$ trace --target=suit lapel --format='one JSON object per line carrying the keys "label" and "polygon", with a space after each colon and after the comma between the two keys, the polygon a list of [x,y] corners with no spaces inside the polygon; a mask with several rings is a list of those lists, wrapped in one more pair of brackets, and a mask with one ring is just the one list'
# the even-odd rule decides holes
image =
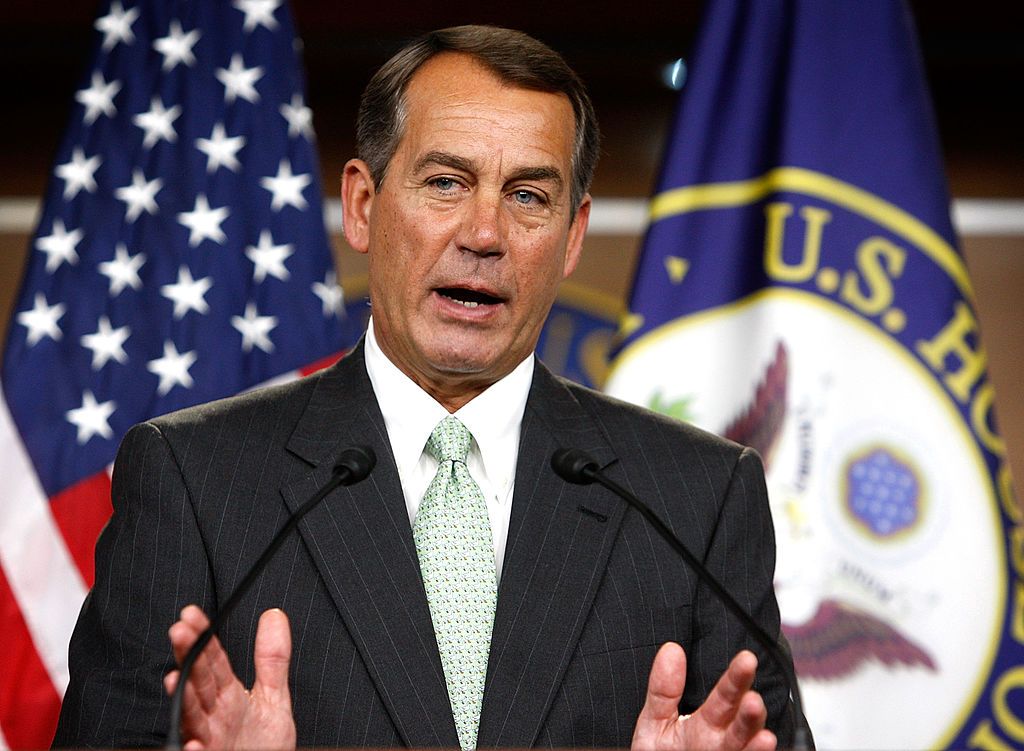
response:
{"label": "suit lapel", "polygon": [[603,467],[615,458],[600,429],[569,392],[539,363],[524,417],[509,534],[499,594],[478,742],[479,746],[531,747],[536,739],[574,651],[609,556],[626,506],[595,486],[570,485],[558,477],[550,467],[551,453],[559,447],[577,447],[588,451]]}
{"label": "suit lapel", "polygon": [[288,444],[288,449],[314,466],[306,476],[282,489],[282,494],[292,513],[329,478],[334,459],[342,448],[356,444],[369,445],[377,453],[377,466],[367,479],[353,487],[338,489],[308,514],[298,529],[405,745],[458,747],[458,740],[398,474],[380,411],[366,373],[361,346],[323,375]]}

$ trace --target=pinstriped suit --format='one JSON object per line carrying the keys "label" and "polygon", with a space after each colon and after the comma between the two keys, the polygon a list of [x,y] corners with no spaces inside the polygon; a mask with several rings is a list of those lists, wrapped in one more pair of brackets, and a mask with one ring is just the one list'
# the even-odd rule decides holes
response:
{"label": "pinstriped suit", "polygon": [[[71,643],[71,677],[54,745],[126,747],[162,743],[169,709],[159,678],[173,666],[166,630],[187,602],[214,612],[293,510],[328,478],[334,457],[348,444],[370,444],[378,454],[378,467],[364,483],[336,491],[308,515],[224,628],[221,638],[242,681],[252,683],[252,643],[259,612],[277,605],[290,615],[293,633],[291,680],[299,746],[458,746],[400,482],[360,348],[337,365],[311,378],[159,418],[132,429],[123,443],[114,472],[114,516],[97,546],[97,583],[85,605]],[[685,645],[690,665],[684,704],[687,712],[699,704],[736,650],[750,645],[739,627],[639,517],[604,489],[567,485],[548,468],[551,452],[562,445],[583,448],[652,507],[772,634],[780,629],[773,589],[774,542],[760,462],[752,452],[556,378],[538,363],[522,426],[521,449],[479,733],[479,746],[628,746],[657,646],[670,638]],[[785,746],[791,732],[782,682],[765,658],[757,682],[769,709],[769,723]]]}

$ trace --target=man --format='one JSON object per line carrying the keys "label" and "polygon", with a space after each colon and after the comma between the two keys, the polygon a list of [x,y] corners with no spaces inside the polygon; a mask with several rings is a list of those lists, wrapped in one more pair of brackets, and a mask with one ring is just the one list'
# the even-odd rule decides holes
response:
{"label": "man", "polygon": [[[752,689],[756,665],[744,632],[642,520],[602,488],[567,485],[549,467],[551,453],[562,445],[586,449],[615,477],[645,499],[773,635],[780,632],[773,590],[774,544],[761,467],[753,452],[554,378],[531,354],[560,283],[576,267],[592,203],[587,191],[597,154],[597,126],[583,87],[557,54],[523,34],[484,27],[462,27],[429,34],[401,51],[375,75],[362,99],[358,158],[346,164],[342,187],[346,237],[369,261],[372,324],[364,342],[334,368],[299,382],[176,413],[132,429],[122,445],[114,475],[114,517],[97,548],[97,579],[71,643],[72,676],[55,744],[123,747],[161,742],[166,729],[167,702],[157,683],[182,655],[289,514],[327,479],[335,456],[348,445],[369,444],[380,460],[363,483],[334,492],[308,516],[198,662],[186,690],[185,731],[188,749],[311,746],[610,746],[768,749],[788,740],[792,724],[781,674],[766,660]],[[440,456],[438,445],[461,442],[469,457]]]}

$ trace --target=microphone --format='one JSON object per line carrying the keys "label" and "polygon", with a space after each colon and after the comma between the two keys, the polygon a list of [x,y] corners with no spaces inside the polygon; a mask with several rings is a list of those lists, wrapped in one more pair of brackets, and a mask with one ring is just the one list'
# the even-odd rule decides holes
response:
{"label": "microphone", "polygon": [[598,463],[582,450],[570,448],[559,448],[551,456],[551,468],[564,480],[572,484],[587,485],[596,482],[616,494],[642,515],[668,544],[682,557],[703,583],[707,585],[778,665],[787,683],[795,712],[793,749],[799,751],[809,748],[809,733],[803,713],[801,699],[795,674],[775,640],[756,622],[703,564],[683,544],[652,510],[627,489],[604,474]]}
{"label": "microphone", "polygon": [[253,565],[205,630],[199,636],[186,655],[181,664],[178,682],[171,703],[171,722],[165,747],[169,751],[181,751],[180,729],[184,689],[195,661],[252,585],[282,544],[284,540],[306,514],[326,496],[338,487],[356,484],[368,476],[376,464],[376,454],[370,446],[352,446],[342,451],[334,465],[330,479],[293,514]]}

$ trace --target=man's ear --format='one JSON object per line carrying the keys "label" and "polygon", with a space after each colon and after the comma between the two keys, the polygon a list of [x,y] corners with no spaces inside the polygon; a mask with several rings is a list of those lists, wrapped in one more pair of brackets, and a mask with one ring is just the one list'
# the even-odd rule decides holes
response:
{"label": "man's ear", "polygon": [[343,212],[343,226],[345,237],[352,248],[361,253],[367,253],[369,245],[369,227],[373,201],[376,193],[374,183],[367,164],[359,159],[351,159],[345,165],[342,177],[341,197]]}
{"label": "man's ear", "polygon": [[583,241],[589,222],[592,199],[588,192],[583,198],[579,207],[576,212],[569,230],[566,251],[563,278],[568,277],[575,269],[581,257]]}

